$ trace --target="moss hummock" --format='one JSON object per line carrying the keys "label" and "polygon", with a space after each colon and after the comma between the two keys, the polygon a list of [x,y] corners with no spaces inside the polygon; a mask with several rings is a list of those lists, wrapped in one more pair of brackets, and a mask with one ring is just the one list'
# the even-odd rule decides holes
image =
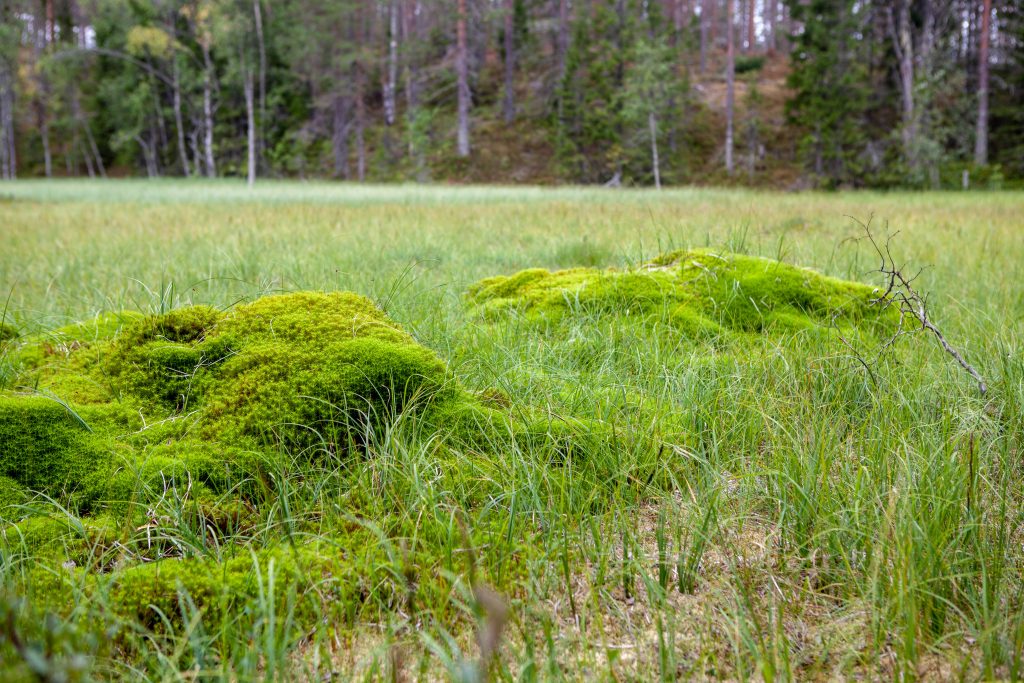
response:
{"label": "moss hummock", "polygon": [[634,269],[610,269],[578,268],[553,272],[537,269],[485,279],[470,287],[467,300],[489,318],[516,312],[534,320],[559,320],[570,314],[660,317],[681,333],[697,337],[715,336],[731,332],[741,333],[845,326],[878,319],[882,313],[874,303],[878,290],[864,284],[833,279],[811,270],[763,258],[698,250],[670,252]]}
{"label": "moss hummock", "polygon": [[454,438],[472,438],[472,430],[485,428],[506,418],[460,387],[434,352],[422,346],[364,297],[349,293],[300,293],[265,297],[225,312],[201,305],[154,316],[116,315],[73,326],[23,341],[11,353],[17,391],[0,393],[0,474],[19,488],[55,494],[71,491],[87,507],[101,501],[124,504],[149,487],[155,495],[169,486],[197,484],[212,492],[245,491],[238,484],[258,476],[261,466],[283,455],[313,457],[318,453],[344,454],[400,414],[416,414]]}

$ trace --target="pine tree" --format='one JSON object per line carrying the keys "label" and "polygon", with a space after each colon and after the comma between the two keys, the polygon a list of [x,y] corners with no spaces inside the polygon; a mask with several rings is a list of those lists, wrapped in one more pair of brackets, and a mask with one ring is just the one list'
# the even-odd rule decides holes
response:
{"label": "pine tree", "polygon": [[1000,10],[1003,15],[1001,21],[1005,28],[1008,48],[1005,60],[993,69],[991,104],[989,127],[989,161],[1000,166],[1007,176],[1024,177],[1024,2],[1018,1],[1006,3]]}

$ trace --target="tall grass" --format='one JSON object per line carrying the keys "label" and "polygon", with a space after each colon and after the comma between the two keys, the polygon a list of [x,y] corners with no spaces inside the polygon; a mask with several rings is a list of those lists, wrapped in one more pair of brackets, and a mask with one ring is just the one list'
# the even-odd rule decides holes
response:
{"label": "tall grass", "polygon": [[[184,482],[166,482],[146,530],[108,519],[102,533],[58,501],[40,498],[2,516],[67,519],[76,562],[99,578],[95,587],[78,586],[76,614],[62,626],[12,621],[50,669],[121,678],[294,679],[516,679],[837,678],[1019,678],[1024,644],[1022,464],[1024,381],[1024,299],[1017,284],[1024,255],[1024,197],[1018,194],[775,194],[735,191],[608,192],[597,190],[370,187],[266,183],[252,192],[232,183],[19,183],[3,187],[0,208],[0,287],[17,328],[29,334],[111,309],[158,311],[195,302],[224,307],[281,289],[350,289],[368,295],[449,362],[460,380],[474,389],[498,388],[517,406],[602,419],[616,434],[570,462],[552,449],[496,441],[492,453],[442,449],[412,414],[390,416],[388,430],[369,435],[358,459],[330,452],[280,461],[254,506],[219,524],[197,511]],[[642,328],[578,310],[571,323],[542,330],[514,317],[487,324],[462,306],[461,293],[475,279],[526,267],[621,266],[678,246],[706,246],[769,256],[847,278],[870,279],[871,253],[844,239],[858,233],[848,216],[873,215],[901,231],[894,248],[912,262],[931,266],[920,279],[938,323],[977,365],[992,386],[987,398],[924,336],[904,342],[872,382],[845,347],[819,334],[765,338],[756,349],[698,345],[676,339],[659,324]],[[152,625],[119,618],[104,576],[110,566],[179,556],[217,562],[241,554],[250,558],[258,588],[249,601],[230,610],[199,610],[189,594]],[[42,562],[18,535],[10,526],[0,553],[1,602],[18,617],[36,596],[28,570]],[[259,549],[281,543],[345,558],[347,573],[289,582]],[[491,585],[510,607],[496,654],[482,660],[477,637],[492,627],[477,588]]]}

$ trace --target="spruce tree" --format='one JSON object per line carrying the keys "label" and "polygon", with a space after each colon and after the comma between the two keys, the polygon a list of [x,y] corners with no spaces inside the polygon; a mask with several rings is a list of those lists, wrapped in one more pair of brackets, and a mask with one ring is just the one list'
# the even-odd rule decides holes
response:
{"label": "spruce tree", "polygon": [[863,27],[867,5],[856,0],[787,0],[793,19],[802,23],[802,29],[793,36],[792,69],[787,83],[795,93],[786,106],[789,121],[799,130],[799,150],[802,160],[819,184],[831,187],[842,185],[864,185],[867,181],[864,159],[866,143],[865,121],[869,98],[867,57],[863,52],[863,42],[853,39]]}

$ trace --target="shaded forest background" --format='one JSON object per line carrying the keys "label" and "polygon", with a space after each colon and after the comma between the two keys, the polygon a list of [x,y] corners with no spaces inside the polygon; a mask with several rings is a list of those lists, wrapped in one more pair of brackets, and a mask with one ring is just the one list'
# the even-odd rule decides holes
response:
{"label": "shaded forest background", "polygon": [[354,180],[653,185],[690,183],[806,187],[1006,187],[1024,183],[1024,0],[106,0],[0,0],[0,175],[6,179],[22,176],[156,176],[329,177]]}

